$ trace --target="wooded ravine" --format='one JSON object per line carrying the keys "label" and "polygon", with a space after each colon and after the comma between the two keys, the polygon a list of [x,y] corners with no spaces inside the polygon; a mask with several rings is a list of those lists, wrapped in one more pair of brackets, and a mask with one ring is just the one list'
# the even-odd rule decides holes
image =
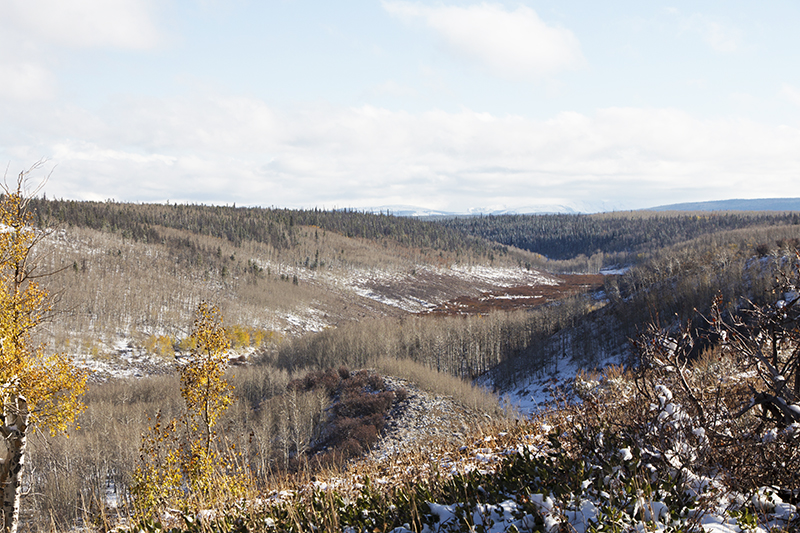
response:
{"label": "wooded ravine", "polygon": [[[800,218],[796,213],[626,213],[476,217],[432,221],[363,212],[67,201],[40,198],[28,204],[36,226],[45,233],[32,258],[54,300],[53,310],[33,338],[49,352],[62,352],[91,372],[84,410],[68,437],[37,435],[30,438],[21,524],[24,530],[105,529],[121,522],[129,527],[204,529],[179,517],[214,508],[233,519],[219,530],[233,531],[263,511],[259,528],[300,531],[319,519],[319,530],[472,530],[477,514],[447,529],[434,519],[433,502],[462,498],[464,505],[483,505],[511,490],[512,469],[536,469],[527,486],[514,486],[520,530],[553,530],[549,517],[565,525],[573,500],[593,502],[600,517],[582,531],[633,531],[639,522],[662,532],[671,522],[624,499],[625,490],[649,479],[649,502],[663,502],[678,531],[692,531],[689,518],[706,500],[679,496],[693,478],[746,501],[730,505],[728,517],[791,529],[798,526],[796,509],[781,519],[752,503],[767,485],[789,506],[798,502],[800,430],[798,352],[794,291]],[[412,410],[408,391],[453,415],[459,423],[402,461],[418,462],[490,438],[521,450],[534,443],[550,462],[520,452],[519,460],[492,459],[492,482],[476,469],[446,479],[418,472],[384,489],[360,487],[349,508],[330,489],[315,508],[314,483],[362,472],[372,479],[388,476],[370,452]],[[148,453],[162,464],[180,460],[170,449],[194,449],[182,373],[198,360],[196,311],[206,302],[214,306],[224,324],[229,402],[206,431],[206,456],[218,458],[205,479],[176,466],[177,486],[142,493],[143,479],[166,484],[164,471],[141,477]],[[581,371],[577,381],[554,383],[554,404],[529,417],[504,407],[500,401],[567,368]],[[604,482],[576,464],[621,466],[619,483]],[[274,506],[238,515],[233,502],[267,500],[272,494]],[[399,509],[370,524],[363,519],[379,506]],[[618,529],[602,529],[614,507],[621,513]],[[638,466],[619,465],[621,449],[631,449]],[[682,419],[660,414],[680,400]],[[531,504],[538,493],[554,501],[549,509]],[[730,378],[730,389],[710,381],[715,372]],[[741,411],[751,396],[760,407]],[[726,474],[714,478],[712,462]],[[790,385],[776,388],[777,375]],[[612,499],[601,506],[601,491]]]}

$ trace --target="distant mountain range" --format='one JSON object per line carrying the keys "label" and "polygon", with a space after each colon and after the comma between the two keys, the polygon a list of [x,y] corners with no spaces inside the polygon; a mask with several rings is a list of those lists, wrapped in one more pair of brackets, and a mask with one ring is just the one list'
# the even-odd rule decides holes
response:
{"label": "distant mountain range", "polygon": [[[395,205],[370,208],[361,208],[356,210],[377,214],[383,213],[401,217],[438,218],[485,215],[526,214],[571,214],[609,212],[617,210],[612,207],[602,205],[566,205],[548,204],[510,208],[472,208],[465,212],[451,212],[407,205]],[[780,212],[793,211],[800,211],[800,198],[767,198],[763,199],[736,199],[700,202],[691,202],[666,205],[640,209],[646,211],[774,211]]]}
{"label": "distant mountain range", "polygon": [[396,205],[362,208],[358,210],[376,214],[387,213],[397,216],[408,217],[433,218],[487,215],[498,215],[515,214],[519,215],[530,214],[573,214],[611,211],[615,209],[599,205],[583,205],[541,204],[510,208],[504,206],[498,207],[481,207],[471,208],[464,212],[453,212],[430,209],[416,206],[404,205]]}
{"label": "distant mountain range", "polygon": [[766,198],[764,199],[735,199],[715,201],[682,203],[653,207],[645,210],[658,211],[800,211],[800,198]]}

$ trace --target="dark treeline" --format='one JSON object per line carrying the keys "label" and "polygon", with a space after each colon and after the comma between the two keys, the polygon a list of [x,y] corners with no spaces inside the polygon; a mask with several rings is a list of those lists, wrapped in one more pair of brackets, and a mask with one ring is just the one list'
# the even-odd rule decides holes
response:
{"label": "dark treeline", "polygon": [[296,243],[298,226],[313,226],[349,237],[380,241],[392,240],[403,246],[486,256],[507,252],[507,245],[543,255],[552,260],[569,260],[581,256],[589,257],[599,253],[606,254],[605,262],[631,261],[636,254],[648,253],[709,234],[758,226],[800,225],[800,213],[657,213],[633,212],[590,215],[509,215],[455,218],[436,222],[353,210],[297,210],[273,208],[214,206],[190,204],[142,204],[33,199],[32,207],[39,223],[64,224],[118,233],[133,240],[157,243],[165,240],[158,227],[172,228],[225,239],[237,246],[247,241],[269,244],[277,249],[288,249]]}
{"label": "dark treeline", "polygon": [[644,331],[648,323],[653,322],[670,329],[689,323],[699,338],[709,326],[706,321],[713,301],[719,296],[726,311],[738,312],[751,306],[774,302],[777,297],[772,291],[781,272],[800,245],[800,226],[781,226],[747,228],[707,235],[653,252],[622,275],[605,277],[605,290],[610,304],[593,312],[576,315],[570,328],[555,328],[552,336],[528,344],[525,349],[512,352],[492,370],[495,384],[504,387],[532,375],[544,375],[559,367],[565,358],[570,359],[588,369],[611,356],[617,356],[627,365],[637,365],[631,343]]}
{"label": "dark treeline", "polygon": [[190,204],[143,204],[34,199],[31,206],[39,224],[55,223],[121,233],[127,238],[147,242],[161,242],[163,238],[157,227],[167,227],[225,239],[237,246],[246,241],[266,243],[277,249],[289,248],[294,244],[297,226],[314,226],[349,237],[376,240],[391,239],[404,246],[458,252],[468,252],[484,256],[504,249],[502,247],[465,233],[461,229],[412,218],[347,210],[296,210],[273,208],[214,206]]}
{"label": "dark treeline", "polygon": [[440,222],[444,227],[461,230],[469,234],[544,255],[550,259],[561,260],[570,259],[580,255],[590,256],[599,252],[610,254],[650,252],[712,233],[757,226],[795,225],[800,223],[800,213],[705,213],[701,214],[681,213],[666,213],[626,212],[591,215],[509,215],[455,218]]}

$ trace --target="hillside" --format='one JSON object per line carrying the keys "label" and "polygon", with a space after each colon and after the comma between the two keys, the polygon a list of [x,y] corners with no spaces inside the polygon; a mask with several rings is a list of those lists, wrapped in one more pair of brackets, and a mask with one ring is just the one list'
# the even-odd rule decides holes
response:
{"label": "hillside", "polygon": [[[453,226],[354,212],[291,211],[220,207],[40,201],[35,206],[41,221],[64,220],[40,250],[43,267],[59,273],[46,281],[57,298],[56,312],[42,336],[53,348],[74,354],[106,377],[113,371],[139,375],[167,371],[188,332],[192,311],[202,299],[218,304],[237,336],[233,345],[242,356],[261,350],[283,360],[321,361],[314,344],[338,343],[337,337],[364,337],[342,362],[354,366],[371,357],[370,343],[430,363],[430,353],[445,351],[435,365],[469,380],[491,369],[499,386],[520,373],[533,374],[555,366],[566,346],[586,365],[631,357],[626,342],[652,313],[689,319],[693,308],[704,309],[718,290],[732,298],[743,291],[743,261],[752,256],[782,249],[797,236],[792,216],[732,215],[701,218],[694,215],[581,217],[577,216],[487,217],[471,220],[472,227],[523,227],[558,240],[567,254],[562,261],[544,260],[541,255],[463,235]],[[635,267],[621,275],[597,276],[553,274],[572,266],[591,271],[612,260],[632,257],[617,250],[649,235],[661,235],[636,254]],[[600,247],[593,258],[569,255],[584,248],[589,241]],[[326,332],[321,341],[286,342],[314,332]],[[409,246],[402,241],[451,243],[441,248]],[[401,337],[413,322],[417,344],[410,346]],[[467,314],[479,320],[447,321],[447,317]],[[373,333],[348,333],[380,330],[381,343],[368,340]],[[347,236],[325,227],[337,228],[367,236]],[[421,315],[443,319],[431,328]],[[322,226],[304,226],[312,218]],[[556,309],[545,304],[563,301]],[[458,243],[472,243],[464,250]]]}
{"label": "hillside", "polygon": [[31,206],[40,224],[64,225],[109,231],[137,241],[158,242],[164,239],[159,228],[185,230],[194,234],[222,238],[237,246],[249,241],[266,244],[276,249],[286,249],[294,246],[298,227],[311,226],[352,238],[375,240],[390,239],[405,247],[422,248],[486,256],[499,248],[491,243],[442,226],[412,218],[370,213],[353,210],[294,210],[274,208],[250,208],[188,204],[138,204],[110,202],[85,202],[42,199],[33,199]]}
{"label": "hillside", "polygon": [[[642,352],[629,343],[655,322],[670,336],[684,325],[687,338],[696,339],[715,301],[722,302],[725,314],[747,310],[748,303],[775,305],[774,280],[788,275],[799,230],[785,219],[757,219],[762,224],[712,232],[637,254],[636,262],[612,275],[556,274],[540,267],[597,266],[570,255],[560,263],[514,247],[488,242],[468,249],[410,245],[384,234],[395,222],[390,215],[352,214],[376,230],[366,236],[348,236],[322,226],[298,225],[291,214],[280,230],[285,239],[260,239],[258,223],[232,240],[212,224],[254,214],[248,209],[194,207],[167,227],[143,217],[138,234],[126,220],[151,207],[95,204],[86,212],[117,212],[119,221],[66,222],[50,234],[39,249],[39,266],[59,273],[47,280],[59,306],[41,337],[96,370],[84,412],[69,439],[33,439],[28,483],[42,488],[27,501],[30,524],[56,523],[65,530],[82,521],[103,521],[135,512],[135,473],[142,463],[144,437],[182,412],[177,372],[193,353],[188,337],[193,311],[203,299],[220,305],[230,341],[232,404],[219,423],[219,454],[232,449],[248,474],[248,501],[270,502],[233,518],[236,524],[254,517],[300,531],[322,520],[332,532],[344,525],[443,531],[478,525],[535,530],[543,524],[568,524],[588,532],[587,516],[616,517],[622,530],[646,522],[659,532],[668,526],[663,514],[650,521],[627,493],[645,480],[627,469],[627,484],[601,489],[602,480],[573,465],[624,468],[619,450],[636,445],[649,454],[637,456],[635,470],[656,465],[650,504],[665,505],[682,525],[707,519],[725,525],[761,512],[761,524],[786,525],[797,508],[774,505],[767,510],[737,503],[733,514],[705,507],[755,497],[769,470],[755,478],[737,473],[730,483],[748,482],[741,491],[712,476],[705,461],[729,452],[724,440],[707,445],[690,472],[730,500],[681,499],[673,465],[650,453],[656,448],[666,452],[701,426],[700,410],[727,417],[743,399],[741,388],[730,391],[730,402],[705,407],[682,395],[680,402],[691,419],[678,440],[649,441],[648,425],[664,416],[646,409],[661,385],[681,397],[680,384],[665,366],[653,374],[599,376],[588,371],[614,362],[642,368]],[[216,501],[162,502],[164,509],[230,507],[227,488]],[[491,389],[545,419],[514,421]],[[775,429],[777,451],[791,458],[796,449],[788,423]],[[404,235],[428,241],[439,228],[403,222]],[[598,450],[590,441],[610,428],[625,439]],[[543,400],[577,398],[584,403],[551,410]],[[651,228],[666,235],[676,219],[655,217]],[[731,362],[729,382],[755,378]],[[567,218],[556,232],[567,237],[578,218]],[[651,380],[645,396],[632,392],[644,378]],[[756,441],[765,435],[733,424]],[[176,206],[161,206],[152,212],[183,212]],[[598,229],[575,233],[575,244]],[[750,413],[746,424],[759,424],[757,413]],[[793,495],[775,496],[793,507]],[[544,455],[525,455],[531,444]],[[698,341],[695,359],[706,346]]]}
{"label": "hillside", "polygon": [[551,269],[563,268],[557,261],[564,261],[569,269],[571,260],[583,255],[583,260],[574,264],[597,271],[603,267],[637,262],[641,257],[667,247],[708,235],[739,229],[786,225],[797,225],[800,221],[800,215],[796,213],[745,212],[739,213],[694,213],[677,211],[666,213],[638,211],[582,215],[510,215],[475,217],[459,217],[440,222],[445,227],[539,254],[553,260]]}
{"label": "hillside", "polygon": [[[106,376],[113,369],[134,375],[165,371],[173,353],[188,334],[192,312],[202,299],[219,304],[229,324],[241,332],[236,346],[244,356],[258,348],[274,347],[289,339],[356,321],[407,316],[464,307],[456,302],[471,301],[485,309],[506,306],[534,306],[584,290],[582,283],[529,268],[534,255],[491,243],[452,250],[405,245],[402,240],[432,241],[443,231],[436,225],[361,213],[316,213],[316,222],[372,235],[368,237],[349,236],[318,226],[301,226],[298,222],[315,216],[312,212],[173,206],[145,206],[47,201],[35,206],[42,220],[61,221],[39,249],[41,268],[57,273],[46,281],[57,298],[55,312],[41,338],[55,349],[70,352]],[[517,287],[546,288],[548,292],[520,299]],[[399,240],[394,238],[392,228],[405,228]],[[491,250],[488,254],[474,253],[474,249]],[[464,242],[479,242],[473,237],[463,237]],[[158,218],[168,225],[150,224]],[[272,233],[260,231],[271,226]]]}

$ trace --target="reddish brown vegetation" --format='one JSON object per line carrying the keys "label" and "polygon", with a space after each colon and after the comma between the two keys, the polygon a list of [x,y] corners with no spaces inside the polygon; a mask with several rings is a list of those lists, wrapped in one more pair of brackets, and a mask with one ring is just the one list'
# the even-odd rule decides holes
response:
{"label": "reddish brown vegetation", "polygon": [[319,438],[310,451],[322,464],[335,463],[365,453],[376,442],[385,422],[386,416],[396,398],[395,391],[388,390],[382,377],[373,372],[362,370],[352,374],[343,366],[337,370],[315,371],[289,383],[288,388],[300,391],[308,391],[319,388],[324,388],[334,403],[331,409],[331,417]]}
{"label": "reddish brown vegetation", "polygon": [[489,291],[482,291],[480,297],[462,296],[451,300],[425,313],[441,316],[476,314],[486,314],[496,310],[509,311],[537,307],[581,293],[594,292],[602,289],[604,281],[604,275],[569,274],[557,276],[559,283],[555,285],[533,285],[521,286]]}

